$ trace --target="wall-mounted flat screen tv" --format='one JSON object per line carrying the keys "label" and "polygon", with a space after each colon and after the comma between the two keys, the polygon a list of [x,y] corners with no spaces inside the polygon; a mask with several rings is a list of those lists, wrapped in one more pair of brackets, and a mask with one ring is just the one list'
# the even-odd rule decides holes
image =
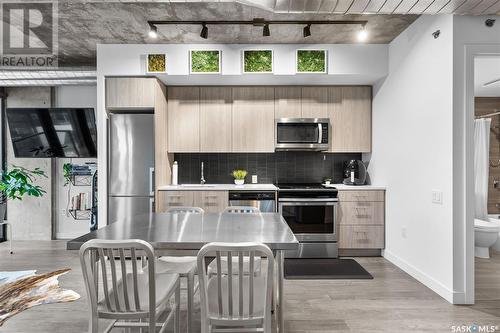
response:
{"label": "wall-mounted flat screen tv", "polygon": [[6,112],[9,129],[14,151],[15,157],[36,158],[50,158],[55,157],[68,158],[79,157],[86,158],[97,157],[97,151],[96,145],[97,139],[97,135],[94,108],[8,108]]}

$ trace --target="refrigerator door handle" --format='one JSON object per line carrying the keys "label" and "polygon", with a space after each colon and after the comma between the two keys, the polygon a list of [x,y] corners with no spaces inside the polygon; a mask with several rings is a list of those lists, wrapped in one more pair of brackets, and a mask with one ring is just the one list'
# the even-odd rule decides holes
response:
{"label": "refrigerator door handle", "polygon": [[150,198],[150,213],[154,213],[155,211],[155,202],[154,198]]}
{"label": "refrigerator door handle", "polygon": [[154,195],[154,174],[155,172],[154,167],[150,167],[149,170],[149,185],[150,195]]}

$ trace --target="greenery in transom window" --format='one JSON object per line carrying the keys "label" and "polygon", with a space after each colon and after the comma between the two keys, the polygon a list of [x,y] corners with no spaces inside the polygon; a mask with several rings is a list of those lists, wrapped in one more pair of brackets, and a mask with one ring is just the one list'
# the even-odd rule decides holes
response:
{"label": "greenery in transom window", "polygon": [[322,73],[326,72],[326,51],[322,50],[297,50],[297,72],[317,72]]}
{"label": "greenery in transom window", "polygon": [[148,72],[154,73],[155,72],[163,73],[166,72],[166,58],[165,54],[148,54]]}
{"label": "greenery in transom window", "polygon": [[220,73],[220,52],[216,50],[214,51],[203,51],[191,51],[191,73]]}
{"label": "greenery in transom window", "polygon": [[244,72],[248,73],[271,72],[273,71],[273,65],[272,50],[245,50],[244,53]]}

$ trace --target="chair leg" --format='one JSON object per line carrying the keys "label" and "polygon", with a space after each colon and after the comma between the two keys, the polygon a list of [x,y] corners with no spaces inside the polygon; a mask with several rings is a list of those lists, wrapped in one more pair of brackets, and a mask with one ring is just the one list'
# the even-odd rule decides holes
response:
{"label": "chair leg", "polygon": [[187,331],[188,333],[192,333],[193,325],[193,316],[194,294],[194,272],[190,272],[187,277]]}
{"label": "chair leg", "polygon": [[268,314],[268,316],[264,318],[264,333],[271,333],[272,331],[272,318],[271,314]]}
{"label": "chair leg", "polygon": [[180,281],[178,281],[178,283],[175,294],[175,306],[174,325],[174,333],[180,333]]}
{"label": "chair leg", "polygon": [[89,333],[98,333],[98,318],[95,316],[93,314],[89,320]]}

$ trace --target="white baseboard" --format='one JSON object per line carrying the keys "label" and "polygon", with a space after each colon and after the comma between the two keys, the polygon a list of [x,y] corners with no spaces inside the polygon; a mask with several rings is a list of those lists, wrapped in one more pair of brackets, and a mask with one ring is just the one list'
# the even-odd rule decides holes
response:
{"label": "white baseboard", "polygon": [[465,292],[455,292],[449,289],[440,282],[436,280],[399,257],[395,255],[388,250],[384,250],[382,254],[385,259],[386,259],[407,273],[430,289],[450,303],[455,304],[464,304],[465,300]]}

